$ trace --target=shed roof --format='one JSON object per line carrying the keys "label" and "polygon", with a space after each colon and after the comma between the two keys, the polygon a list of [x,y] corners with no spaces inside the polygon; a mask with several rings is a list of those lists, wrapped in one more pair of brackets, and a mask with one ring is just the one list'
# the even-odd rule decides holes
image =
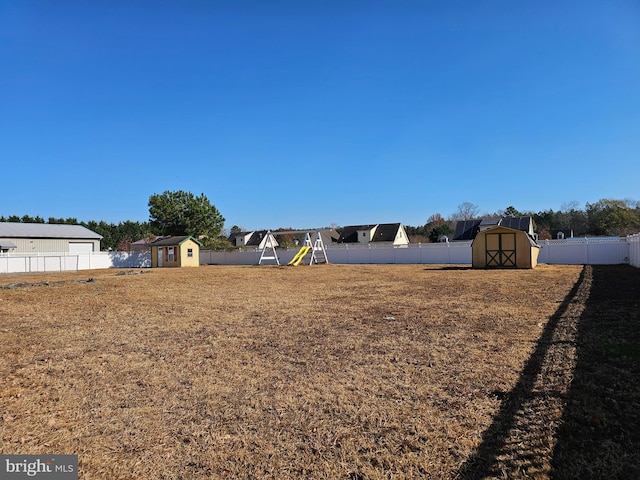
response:
{"label": "shed roof", "polygon": [[31,223],[7,222],[0,222],[0,237],[9,238],[54,238],[77,239],[93,239],[98,240],[103,238],[102,236],[81,225],[55,224]]}
{"label": "shed roof", "polygon": [[12,249],[17,248],[17,244],[16,246],[13,242],[6,240],[0,240],[0,249]]}
{"label": "shed roof", "polygon": [[203,246],[198,240],[191,236],[187,235],[188,236],[174,236],[162,237],[155,241],[150,243],[151,246],[176,246],[181,244],[188,240],[192,240],[200,246]]}

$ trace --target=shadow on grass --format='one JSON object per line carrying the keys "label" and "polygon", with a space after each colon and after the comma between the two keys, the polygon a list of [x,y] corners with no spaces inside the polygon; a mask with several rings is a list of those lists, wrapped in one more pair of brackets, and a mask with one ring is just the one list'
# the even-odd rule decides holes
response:
{"label": "shadow on grass", "polygon": [[549,320],[517,383],[509,393],[495,393],[501,400],[501,406],[492,423],[483,434],[479,448],[459,469],[457,478],[476,479],[489,477],[512,478],[640,478],[640,308],[640,269],[624,266],[586,266],[570,292]]}
{"label": "shadow on grass", "polygon": [[427,268],[424,270],[441,270],[445,271],[454,270],[473,270],[472,266],[468,265],[460,265],[458,266],[439,266],[436,268]]}
{"label": "shadow on grass", "polygon": [[553,478],[594,478],[623,479],[640,478],[640,269],[626,266],[593,266],[593,281],[590,295],[578,327],[577,342],[577,361],[561,425],[557,432],[557,440],[552,461]]}

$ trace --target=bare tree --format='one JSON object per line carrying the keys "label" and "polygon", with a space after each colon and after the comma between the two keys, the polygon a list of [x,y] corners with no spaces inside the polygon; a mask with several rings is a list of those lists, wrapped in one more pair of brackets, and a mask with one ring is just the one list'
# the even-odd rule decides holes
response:
{"label": "bare tree", "polygon": [[464,220],[470,220],[478,218],[480,210],[478,206],[472,203],[468,202],[464,202],[458,206],[457,212],[451,215],[451,220],[457,221]]}

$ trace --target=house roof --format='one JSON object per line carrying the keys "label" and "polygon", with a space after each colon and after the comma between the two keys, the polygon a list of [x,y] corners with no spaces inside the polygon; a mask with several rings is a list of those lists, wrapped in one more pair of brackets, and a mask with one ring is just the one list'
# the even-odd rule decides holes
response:
{"label": "house roof", "polygon": [[181,244],[188,240],[192,240],[200,246],[203,246],[198,240],[191,236],[174,236],[162,237],[148,245],[153,246],[176,246]]}
{"label": "house roof", "polygon": [[[483,231],[483,233],[491,233],[497,230],[497,231],[518,232],[522,232],[527,239],[531,246],[535,247],[540,248],[540,247],[533,238],[529,235],[527,231],[520,229],[508,227],[502,225],[498,225]],[[475,238],[474,241],[475,243]]]}
{"label": "house roof", "polygon": [[479,228],[482,220],[463,220],[456,222],[455,232],[454,235],[453,240],[472,240],[476,235],[479,231]]}
{"label": "house roof", "polygon": [[390,223],[386,224],[370,224],[351,226],[345,226],[342,231],[337,241],[339,243],[353,243],[358,242],[358,232],[363,231],[369,231],[376,227],[377,227],[371,242],[393,242],[395,239],[399,229],[401,227],[401,223]]}
{"label": "house roof", "polygon": [[0,222],[0,237],[9,238],[53,238],[76,239],[88,239],[99,240],[103,238],[102,236],[81,225],[55,224],[31,223],[5,222]]}
{"label": "house roof", "polygon": [[502,219],[501,217],[487,217],[489,218],[484,218],[480,220],[480,224],[478,224],[482,227],[487,227],[500,225],[500,223]]}
{"label": "house roof", "polygon": [[393,242],[396,236],[401,225],[400,223],[392,223],[388,224],[379,224],[375,232],[374,237],[371,241],[378,242]]}
{"label": "house roof", "polygon": [[154,236],[152,241],[150,238],[143,238],[134,242],[131,242],[131,245],[144,245],[144,246],[148,245],[152,242],[165,237],[155,236]]}
{"label": "house roof", "polygon": [[244,236],[252,232],[234,232],[229,235],[227,239],[229,242],[234,243],[235,239],[238,237]]}
{"label": "house roof", "polygon": [[[328,229],[324,229],[318,230],[320,233],[320,235],[324,244],[330,244],[335,241],[339,238],[339,235],[334,229],[330,228]],[[313,235],[312,238],[313,240]]]}
{"label": "house roof", "polygon": [[486,228],[490,228],[493,226],[499,226],[530,232],[533,221],[531,217],[493,217],[481,219],[457,221],[453,240],[473,240],[479,231],[481,227]]}
{"label": "house roof", "polygon": [[[267,230],[263,230],[259,231],[235,232],[228,237],[229,242],[235,243],[234,240],[238,237],[245,237],[250,235],[249,239],[245,243],[246,246],[259,246],[262,241],[267,234]],[[277,232],[271,232],[275,235]]]}
{"label": "house roof", "polygon": [[529,231],[530,227],[532,224],[532,217],[514,217],[516,218],[508,217],[504,217],[499,225],[506,227],[524,231]]}
{"label": "house roof", "polygon": [[343,227],[342,231],[337,241],[339,243],[351,243],[358,242],[358,232],[364,230],[369,231],[377,225],[375,224],[369,224],[365,225],[361,225],[347,226]]}

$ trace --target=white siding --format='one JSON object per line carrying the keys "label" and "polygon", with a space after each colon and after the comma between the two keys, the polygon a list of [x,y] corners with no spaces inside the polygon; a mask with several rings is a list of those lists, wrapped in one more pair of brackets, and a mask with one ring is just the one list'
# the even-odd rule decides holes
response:
{"label": "white siding", "polygon": [[7,238],[3,237],[3,240],[7,240],[13,242],[17,247],[13,253],[22,253],[29,254],[55,252],[70,252],[69,245],[71,243],[76,243],[91,244],[94,252],[98,252],[100,247],[100,243],[98,240],[86,239],[68,239],[20,238]]}
{"label": "white siding", "polygon": [[94,244],[91,242],[77,242],[69,242],[68,247],[68,253],[90,253],[94,251]]}

